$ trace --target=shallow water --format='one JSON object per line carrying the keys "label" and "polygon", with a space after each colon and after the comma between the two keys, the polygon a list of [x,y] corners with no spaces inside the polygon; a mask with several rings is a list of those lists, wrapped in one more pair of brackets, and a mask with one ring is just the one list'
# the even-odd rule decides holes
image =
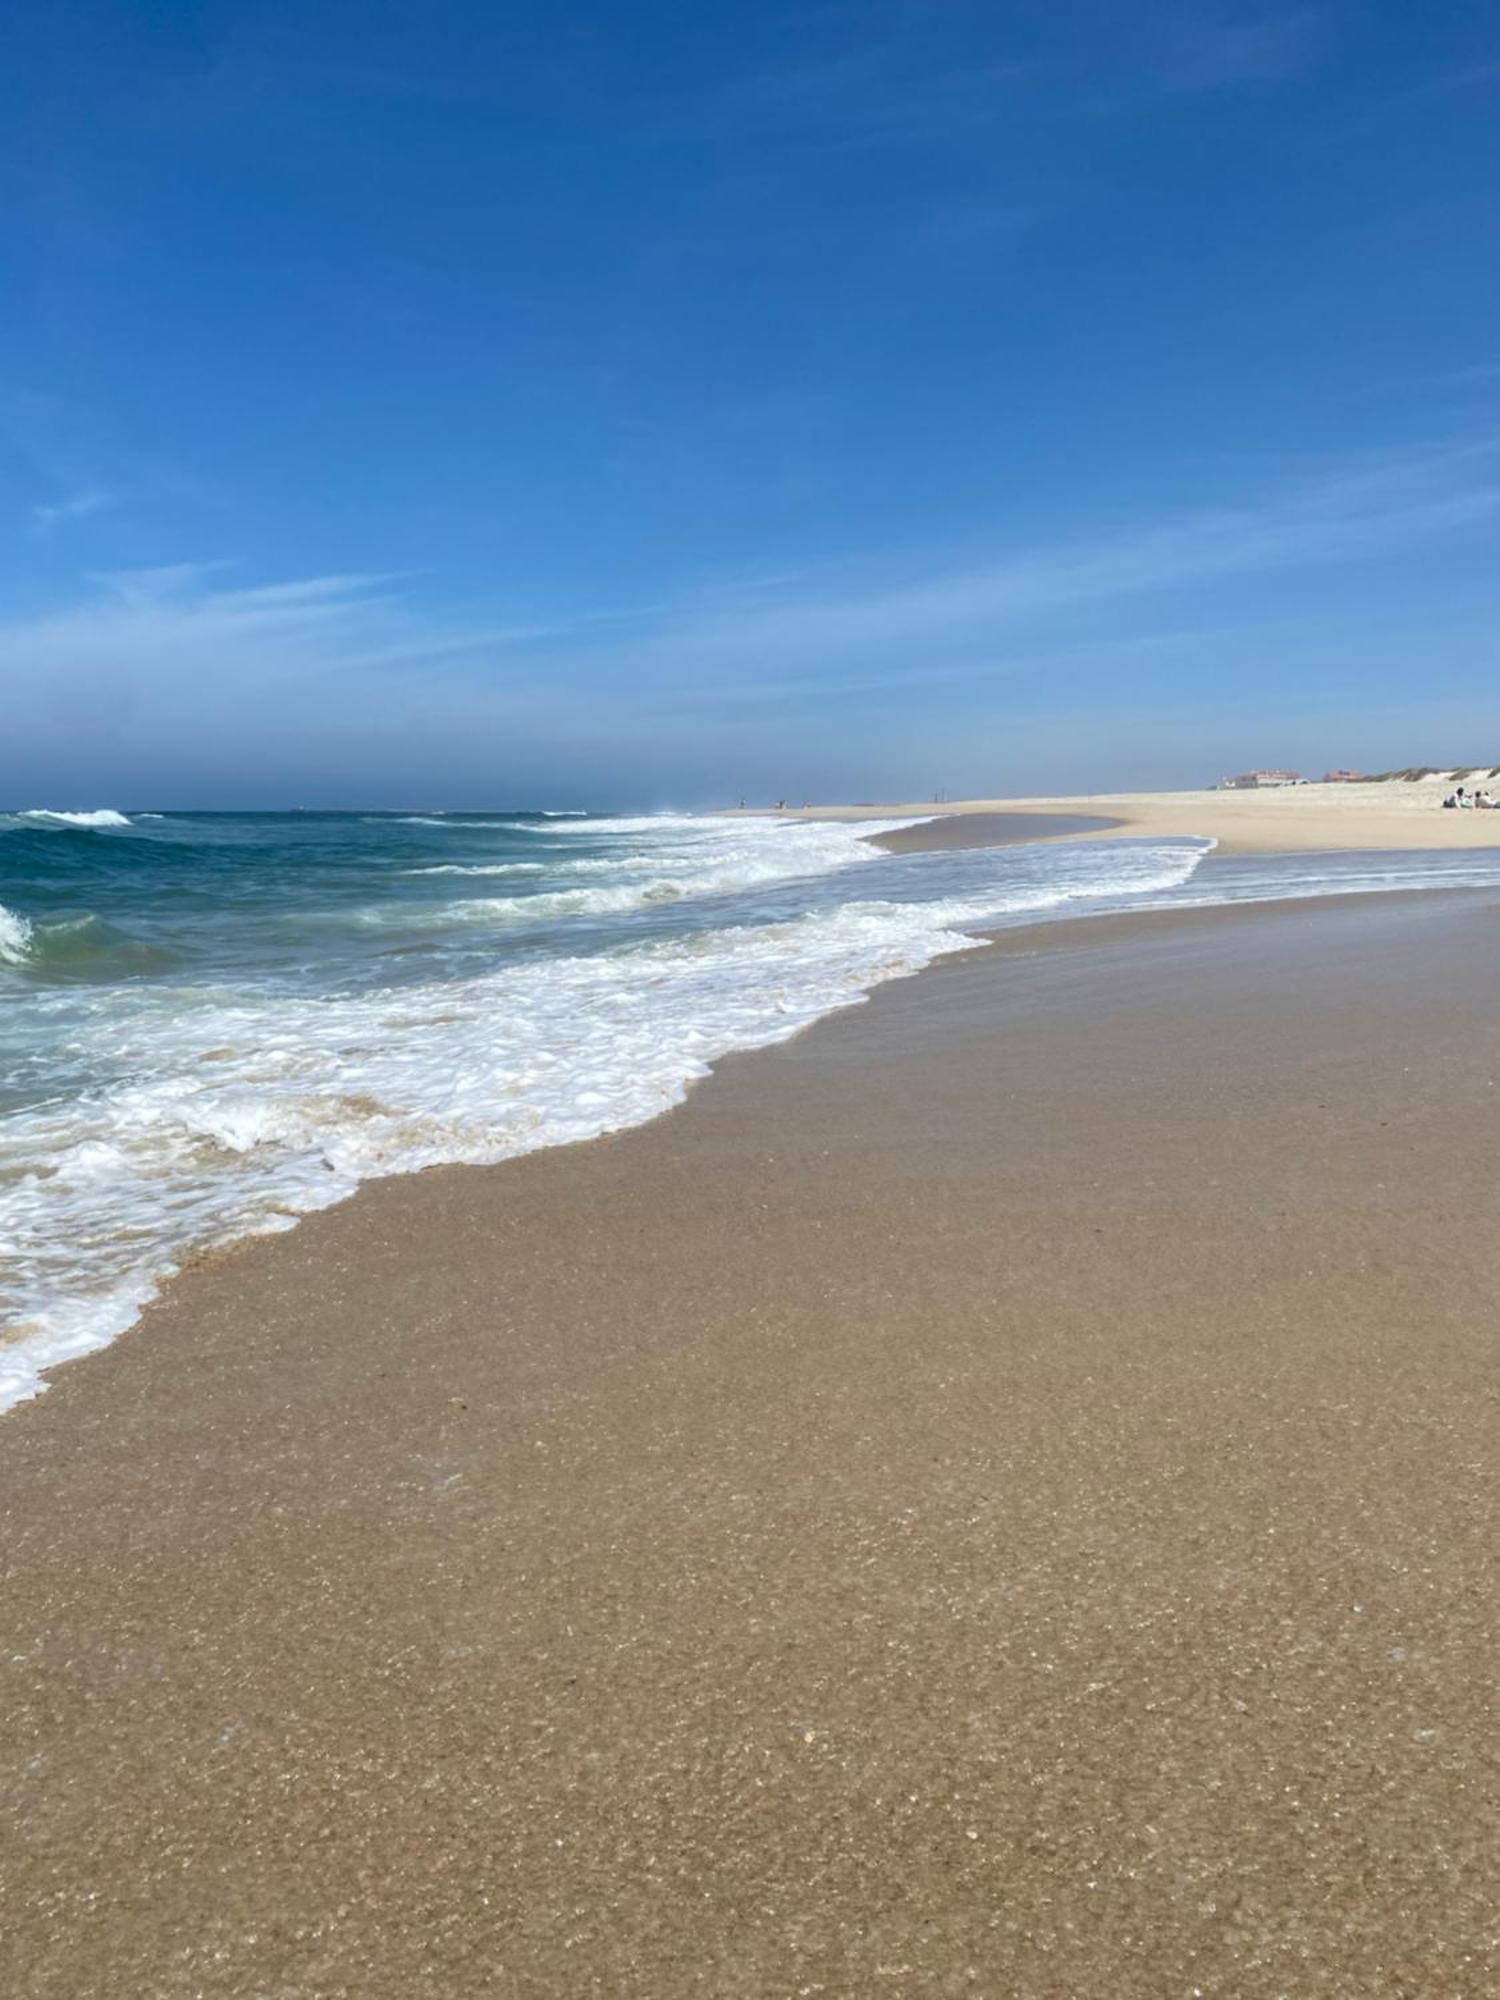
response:
{"label": "shallow water", "polygon": [[125,1327],[189,1250],[292,1224],[372,1177],[443,1162],[487,1162],[641,1122],[669,1106],[725,1052],[771,1043],[992,928],[1102,910],[1432,884],[1500,883],[1500,858],[1452,854],[1204,860],[1210,842],[1117,839],[885,855],[866,839],[880,824],[563,814],[125,814],[0,814],[0,1407],[37,1391],[44,1368],[105,1343]]}

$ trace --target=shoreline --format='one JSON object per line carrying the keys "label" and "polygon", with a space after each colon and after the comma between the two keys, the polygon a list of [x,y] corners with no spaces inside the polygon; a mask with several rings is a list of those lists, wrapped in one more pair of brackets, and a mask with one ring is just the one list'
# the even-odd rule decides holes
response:
{"label": "shoreline", "polygon": [[815,805],[778,813],[763,810],[747,816],[849,820],[910,815],[964,820],[972,816],[1018,821],[1066,816],[1114,821],[1112,829],[1069,833],[1038,832],[1036,838],[1081,839],[1101,837],[1211,837],[1225,855],[1500,848],[1500,812],[1444,811],[1441,804],[1447,785],[1392,783],[1381,784],[1309,785],[1256,791],[1216,790],[1040,796],[933,803]]}
{"label": "shoreline", "polygon": [[[1040,951],[1053,929],[1069,930],[1076,923],[1142,928],[1142,936],[1153,934],[1153,917],[1168,923],[1195,916],[1205,920],[1259,909],[1318,910],[1374,900],[1405,897],[1484,897],[1485,889],[1444,885],[1343,892],[1189,907],[1179,910],[1126,909],[1103,917],[1082,906],[1067,916],[1052,911],[1021,925],[992,930],[976,923],[972,948],[944,954],[800,1025],[792,1041],[869,1002],[889,983],[904,984],[978,952],[989,952],[1032,940]],[[1128,821],[1089,815],[989,811],[982,807],[956,807],[938,819],[867,837],[867,844],[895,854],[1105,838],[1112,831],[1130,832]],[[221,1241],[188,1246],[176,1267],[151,1279],[151,1289],[128,1325],[38,1366],[39,1387],[0,1406],[0,1427],[11,1413],[43,1398],[54,1388],[59,1372],[96,1359],[136,1333],[169,1300],[174,1287],[202,1266],[252,1250],[286,1231],[253,1228]],[[315,1217],[357,1201],[367,1188],[414,1181],[434,1172],[493,1172],[532,1155],[525,1152],[493,1162],[447,1161],[367,1178],[329,1206],[295,1211],[285,1229],[299,1230]],[[536,1149],[570,1151],[605,1143],[673,1116],[728,1062],[787,1045],[777,1042],[728,1051],[715,1059],[704,1075],[686,1080],[683,1096],[643,1121]],[[1218,844],[1200,865],[1212,868],[1214,860],[1237,851]],[[897,809],[857,808],[870,818],[887,817]],[[839,809],[812,809],[808,816],[836,816]]]}
{"label": "shoreline", "polygon": [[[1088,837],[1116,823],[1101,817],[1068,814],[1030,815],[975,813],[959,820],[921,821],[885,834],[866,836],[864,843],[892,854],[1022,844],[1042,838]],[[227,1255],[278,1230],[252,1228],[224,1240],[189,1245],[173,1268],[147,1277],[145,1297],[136,1304],[133,1319],[109,1332],[77,1335],[43,1361],[26,1361],[21,1392],[0,1381],[0,1424],[11,1411],[46,1394],[58,1371],[97,1357],[133,1332],[181,1276],[204,1260]],[[292,1212],[287,1227],[300,1227],[319,1207]],[[370,1179],[405,1179],[412,1172],[432,1171],[430,1167]],[[335,1206],[354,1197],[367,1180],[340,1198]],[[585,1144],[612,1134],[607,1132],[568,1144]],[[652,1114],[658,1118],[674,1107],[668,1104]],[[698,1079],[688,1078],[685,1089],[690,1090]],[[5,1345],[0,1339],[0,1361],[4,1361]],[[628,1124],[616,1130],[635,1129]]]}
{"label": "shoreline", "polygon": [[[1488,1183],[1461,1147],[1492,1069],[1493,892],[1466,890],[1073,919],[945,960],[774,1048],[731,1056],[668,1117],[582,1146],[367,1184],[349,1202],[185,1271],[135,1331],[10,1414],[0,1468],[7,1528],[5,1800],[8,1988],[47,2000],[206,1996],[605,1993],[618,2000],[826,1991],[1222,1992],[1333,1995],[1405,1984],[1480,1991],[1498,1968],[1486,1915],[1495,1749],[1485,1687],[1500,1521],[1495,1366]],[[1455,949],[1476,978],[1434,983],[1430,969]]]}

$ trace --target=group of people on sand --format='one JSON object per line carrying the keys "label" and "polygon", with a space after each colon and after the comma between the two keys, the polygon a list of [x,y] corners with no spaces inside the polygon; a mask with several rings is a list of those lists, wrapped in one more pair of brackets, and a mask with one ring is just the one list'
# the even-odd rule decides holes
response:
{"label": "group of people on sand", "polygon": [[1442,801],[1444,809],[1500,810],[1500,801],[1491,796],[1487,791],[1479,790],[1468,792],[1461,786]]}

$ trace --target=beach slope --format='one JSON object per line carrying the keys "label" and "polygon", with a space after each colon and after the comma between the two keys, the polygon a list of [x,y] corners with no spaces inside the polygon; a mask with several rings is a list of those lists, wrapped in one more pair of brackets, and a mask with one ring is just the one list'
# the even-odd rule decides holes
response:
{"label": "beach slope", "polygon": [[[926,815],[954,822],[954,845],[969,844],[958,830],[972,816],[1014,827],[1034,819],[1038,837],[1097,838],[1099,819],[1107,820],[1120,835],[1139,837],[1211,837],[1225,854],[1500,848],[1500,811],[1444,811],[1441,801],[1453,788],[1449,782],[1313,784],[1255,790],[1212,789],[853,806],[835,805],[800,808],[797,816],[845,819]],[[1070,816],[1096,823],[1071,832],[1057,822]]]}
{"label": "beach slope", "polygon": [[1460,1996],[1496,1991],[1500,1752],[1493,1698],[1500,1550],[1500,1261],[1492,1138],[1500,910],[1472,893],[1084,921],[1021,934],[895,986],[780,1049],[733,1059],[666,1120],[591,1146],[369,1186],[347,1205],[186,1272],[132,1334],[0,1425],[4,1545],[0,1989],[25,2000],[466,1996],[1110,1996]]}

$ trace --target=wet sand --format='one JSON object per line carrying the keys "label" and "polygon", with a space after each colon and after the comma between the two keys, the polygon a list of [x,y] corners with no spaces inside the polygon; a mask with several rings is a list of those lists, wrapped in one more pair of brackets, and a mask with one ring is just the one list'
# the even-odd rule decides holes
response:
{"label": "wet sand", "polygon": [[872,843],[894,854],[1019,844],[1046,838],[1080,837],[1105,833],[1122,823],[1109,817],[1075,814],[974,812],[959,814],[944,814],[872,838]]}
{"label": "wet sand", "polygon": [[1500,1746],[1494,1698],[1500,1523],[1494,1024],[1500,905],[1474,893],[1056,924],[903,981],[779,1050],[733,1059],[665,1121],[591,1146],[369,1186],[352,1203],[188,1272],[136,1332],[0,1423],[5,1584],[0,1606],[0,1991],[30,2000],[757,1996],[1225,1996],[1482,1996],[1499,1990]]}

